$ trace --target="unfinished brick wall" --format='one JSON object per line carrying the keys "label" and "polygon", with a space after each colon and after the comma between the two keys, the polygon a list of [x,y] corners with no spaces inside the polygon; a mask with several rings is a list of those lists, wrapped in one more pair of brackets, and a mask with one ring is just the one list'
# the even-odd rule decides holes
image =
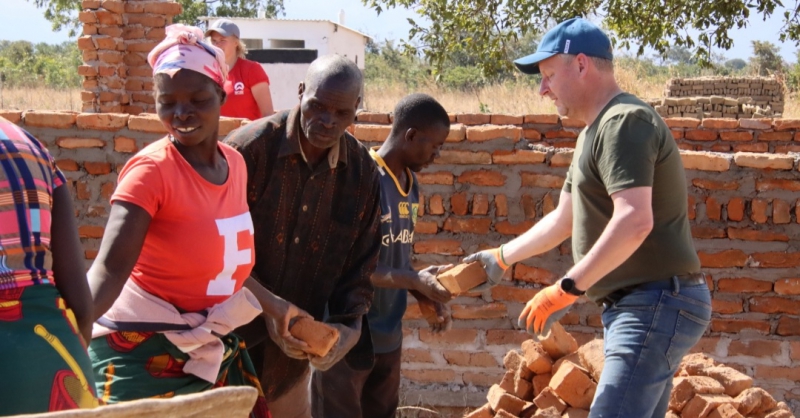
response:
{"label": "unfinished brick wall", "polygon": [[[714,315],[707,334],[693,350],[704,352],[754,378],[756,384],[800,411],[800,245],[800,206],[800,174],[797,153],[723,153],[682,151],[690,197],[689,208],[695,242],[713,294]],[[522,232],[555,207],[580,126],[552,115],[454,115],[451,134],[436,163],[419,175],[423,197],[414,245],[417,265],[453,262],[474,251],[506,242]],[[466,294],[453,301],[454,330],[442,335],[431,335],[413,298],[406,317],[403,372],[403,402],[448,408],[478,407],[485,402],[487,389],[503,377],[502,358],[528,337],[513,327],[524,303],[542,287],[562,275],[573,264],[568,244],[515,266],[505,282],[484,295]],[[96,255],[109,211],[108,201],[121,165],[144,145],[163,136],[163,128],[154,115],[84,114],[44,112],[0,112],[45,142],[72,184],[87,263]],[[750,145],[768,144],[773,152],[777,141],[786,146],[800,145],[800,120],[737,120],[738,125],[714,125],[707,119],[667,119],[682,147],[703,145],[707,142],[695,139],[700,132],[724,145],[723,135],[747,137]],[[582,345],[600,333],[600,308],[582,301],[561,321]],[[362,113],[351,130],[370,146],[379,145],[388,132],[389,115]],[[220,134],[225,135],[242,122],[235,119],[224,119]]]}
{"label": "unfinished brick wall", "polygon": [[82,107],[83,112],[137,114],[154,110],[154,100],[152,96],[152,71],[146,61],[147,54],[165,37],[165,26],[172,23],[172,17],[181,13],[181,5],[170,0],[83,0],[79,18],[83,25],[83,34],[78,40],[78,47],[82,52],[84,64],[78,68],[79,74],[83,76]]}

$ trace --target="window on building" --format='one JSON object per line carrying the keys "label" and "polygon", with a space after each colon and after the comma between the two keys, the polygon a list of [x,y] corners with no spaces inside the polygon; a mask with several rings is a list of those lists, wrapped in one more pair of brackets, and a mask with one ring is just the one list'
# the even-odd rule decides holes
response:
{"label": "window on building", "polygon": [[261,39],[255,39],[241,38],[242,42],[244,43],[248,50],[263,49],[263,40]]}
{"label": "window on building", "polygon": [[305,40],[276,39],[270,39],[270,48],[277,49],[305,49]]}

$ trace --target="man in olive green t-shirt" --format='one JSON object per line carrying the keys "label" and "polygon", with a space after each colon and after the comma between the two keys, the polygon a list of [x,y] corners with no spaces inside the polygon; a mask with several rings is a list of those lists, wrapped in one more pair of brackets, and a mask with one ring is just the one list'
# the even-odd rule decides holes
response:
{"label": "man in olive green t-shirt", "polygon": [[513,263],[550,250],[571,236],[575,264],[557,283],[541,290],[527,303],[519,318],[536,337],[548,334],[551,324],[562,317],[582,294],[605,307],[603,312],[605,364],[590,411],[590,417],[665,417],[673,377],[682,358],[701,337],[711,320],[710,295],[693,245],[688,219],[685,175],[679,151],[666,124],[653,109],[634,96],[621,91],[614,78],[611,45],[606,35],[595,25],[579,17],[561,23],[545,35],[535,54],[514,61],[521,72],[542,75],[540,94],[553,99],[560,115],[585,122],[587,126],[580,134],[557,208],[524,234],[499,248],[479,252],[464,259],[481,261],[488,274],[490,286],[499,282],[504,271]]}

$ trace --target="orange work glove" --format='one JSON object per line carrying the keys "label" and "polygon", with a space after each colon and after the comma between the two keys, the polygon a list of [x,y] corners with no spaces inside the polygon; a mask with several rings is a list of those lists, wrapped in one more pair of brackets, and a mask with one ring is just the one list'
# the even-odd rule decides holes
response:
{"label": "orange work glove", "polygon": [[521,328],[524,320],[525,322],[527,331],[539,339],[546,338],[549,334],[550,329],[553,323],[557,321],[565,315],[579,296],[572,295],[563,291],[560,280],[554,284],[543,289],[532,298],[526,305],[519,317],[518,321]]}

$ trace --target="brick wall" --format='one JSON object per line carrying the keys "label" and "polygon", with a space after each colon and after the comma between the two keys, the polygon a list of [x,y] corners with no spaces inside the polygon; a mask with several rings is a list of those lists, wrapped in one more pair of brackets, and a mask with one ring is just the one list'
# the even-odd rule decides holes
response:
{"label": "brick wall", "polygon": [[[779,153],[775,141],[785,146],[799,145],[800,120],[727,121],[668,119],[682,147],[707,145],[696,135],[708,135],[718,145],[730,142],[723,137],[748,137],[747,145],[767,144],[771,153],[682,151],[689,188],[692,227],[696,246],[713,292],[714,315],[710,329],[696,348],[756,378],[756,384],[768,390],[779,400],[793,401],[796,414],[800,411],[800,244],[800,170],[797,153]],[[555,207],[572,153],[571,148],[580,126],[553,115],[454,115],[452,131],[438,162],[419,175],[424,201],[414,243],[416,264],[455,262],[468,253],[509,241]],[[403,374],[403,403],[428,405],[451,410],[483,404],[487,387],[502,377],[502,356],[528,337],[513,326],[524,304],[540,288],[563,274],[571,265],[569,243],[514,267],[506,282],[484,295],[465,295],[452,302],[455,329],[443,335],[431,335],[413,301],[406,316]],[[0,112],[45,142],[72,184],[87,263],[96,255],[109,209],[108,196],[112,193],[120,166],[135,152],[163,135],[163,127],[153,115],[30,112]],[[600,309],[589,303],[579,303],[562,321],[582,344],[600,333]],[[351,130],[369,145],[379,145],[388,132],[389,115],[362,113]],[[221,136],[240,125],[240,119],[223,119]]]}

